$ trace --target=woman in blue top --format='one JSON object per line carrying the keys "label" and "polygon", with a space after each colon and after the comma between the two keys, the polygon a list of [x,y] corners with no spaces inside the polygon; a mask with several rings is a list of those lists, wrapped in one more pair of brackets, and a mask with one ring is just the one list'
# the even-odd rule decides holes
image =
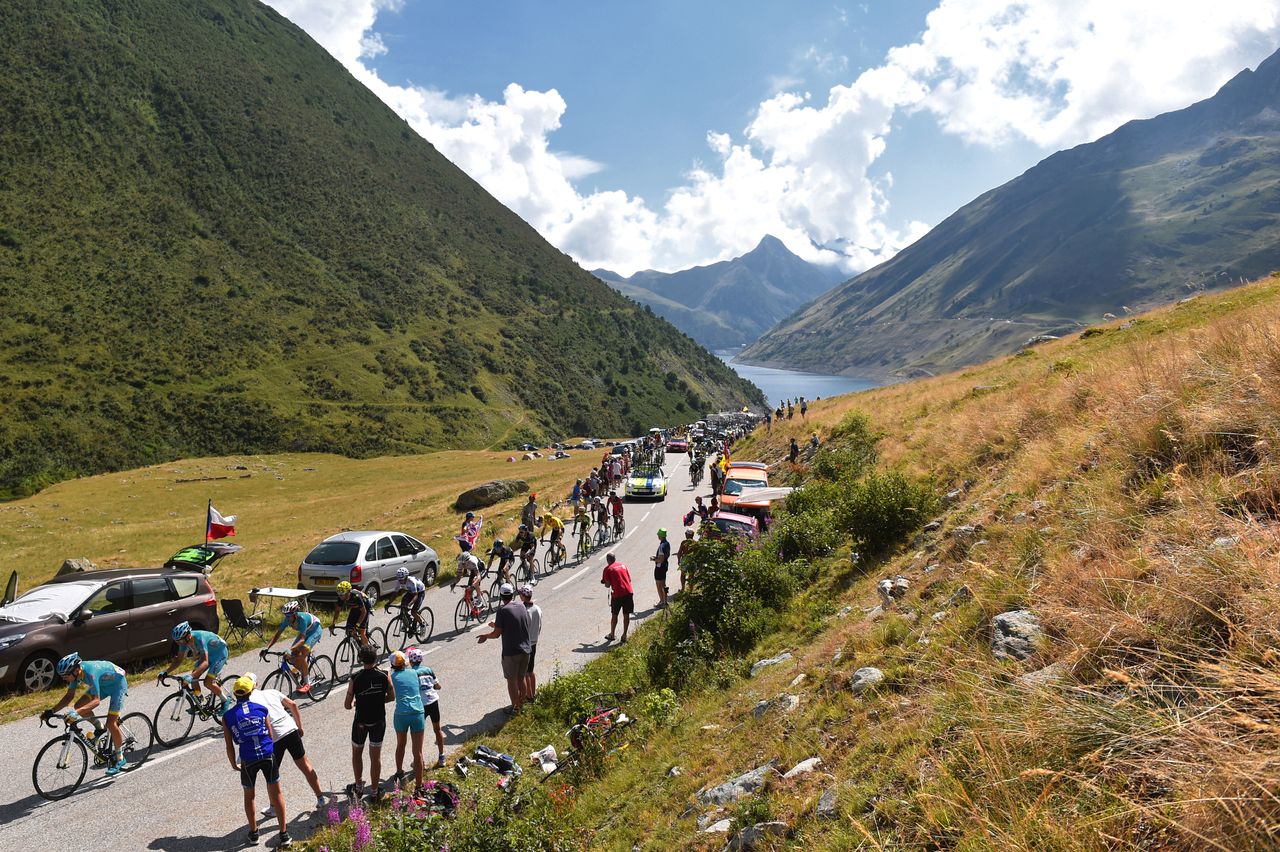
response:
{"label": "woman in blue top", "polygon": [[403,770],[406,741],[411,733],[414,774],[417,789],[421,789],[423,781],[423,746],[425,723],[424,711],[417,672],[407,667],[408,659],[402,651],[395,651],[390,658],[391,668],[391,679],[395,697],[393,725],[397,737],[396,756],[397,772],[392,781],[401,782],[408,776]]}
{"label": "woman in blue top", "polygon": [[306,694],[310,692],[311,686],[309,675],[309,658],[311,650],[317,645],[321,638],[323,629],[320,619],[311,613],[301,611],[296,601],[289,601],[281,607],[283,619],[273,638],[266,649],[269,651],[285,630],[291,627],[297,631],[297,635],[288,652],[288,657],[291,664],[300,671],[303,685],[298,689],[299,693]]}

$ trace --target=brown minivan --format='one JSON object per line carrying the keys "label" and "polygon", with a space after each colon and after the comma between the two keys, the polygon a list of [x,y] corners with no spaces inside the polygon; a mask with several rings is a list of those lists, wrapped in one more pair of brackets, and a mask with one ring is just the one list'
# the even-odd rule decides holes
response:
{"label": "brown minivan", "polygon": [[216,595],[206,576],[198,570],[164,568],[99,570],[65,575],[38,586],[0,608],[0,686],[15,686],[28,691],[44,689],[55,683],[55,662],[70,651],[78,651],[84,659],[104,659],[123,665],[137,660],[161,657],[171,652],[170,634],[174,625],[186,619],[194,629],[219,631]]}

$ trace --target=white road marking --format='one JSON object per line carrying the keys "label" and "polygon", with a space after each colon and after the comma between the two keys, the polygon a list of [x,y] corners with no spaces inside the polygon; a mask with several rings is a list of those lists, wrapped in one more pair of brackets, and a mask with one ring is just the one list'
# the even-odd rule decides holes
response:
{"label": "white road marking", "polygon": [[428,649],[423,652],[424,656],[434,653],[440,650],[441,646],[437,645]]}
{"label": "white road marking", "polygon": [[652,513],[652,510],[648,511],[650,512],[646,512],[646,514],[642,517],[640,523],[644,523]]}
{"label": "white road marking", "polygon": [[553,587],[552,591],[556,591],[572,582],[593,568],[589,565],[559,584]]}
{"label": "white road marking", "polygon": [[628,531],[624,536],[624,540],[632,535],[636,530],[637,529],[633,527],[632,529],[628,530]]}
{"label": "white road marking", "polygon": [[155,766],[204,746],[209,745],[222,740],[220,739],[207,739],[193,743],[187,746],[174,751],[168,752],[159,757],[151,759],[138,768],[131,774],[135,774],[150,767]]}

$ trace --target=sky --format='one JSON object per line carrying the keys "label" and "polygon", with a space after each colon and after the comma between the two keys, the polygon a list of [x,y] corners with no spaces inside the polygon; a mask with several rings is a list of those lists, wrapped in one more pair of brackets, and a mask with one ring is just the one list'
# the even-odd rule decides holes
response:
{"label": "sky", "polygon": [[1280,3],[1275,0],[1071,0],[651,0],[629,3],[601,0],[265,0],[310,35],[453,162],[580,264],[628,275],[642,269],[677,270],[742,255],[771,233],[802,257],[855,274],[889,258],[974,197],[1020,174],[1056,150],[1095,140],[1131,119],[1150,117],[1209,97],[1231,77],[1280,49]]}

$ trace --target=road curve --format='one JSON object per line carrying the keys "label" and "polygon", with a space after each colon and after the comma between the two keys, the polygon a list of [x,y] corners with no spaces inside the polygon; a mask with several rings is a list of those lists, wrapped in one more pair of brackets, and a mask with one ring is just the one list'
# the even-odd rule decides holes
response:
{"label": "road curve", "polygon": [[[191,738],[173,751],[157,747],[144,767],[111,780],[90,768],[84,785],[68,799],[51,804],[36,796],[30,771],[38,749],[54,735],[33,717],[0,726],[0,749],[7,770],[0,777],[0,850],[61,850],[74,835],[76,847],[177,852],[211,852],[244,847],[245,824],[238,776],[227,763],[220,733],[211,723],[197,722]],[[447,750],[453,751],[471,735],[500,726],[508,700],[499,662],[499,642],[477,645],[474,634],[488,628],[475,627],[459,635],[453,629],[453,611],[458,595],[446,587],[429,590],[427,600],[436,615],[436,634],[425,647],[427,663],[436,670],[442,682],[441,703]],[[534,595],[544,612],[537,663],[540,681],[549,677],[557,663],[564,672],[578,669],[610,647],[603,641],[609,625],[608,591],[599,581],[605,558],[602,550],[580,564],[572,563],[540,581]],[[661,525],[670,530],[673,547],[682,535],[681,517],[694,503],[683,456],[673,456],[669,465],[670,485],[665,502],[627,504],[628,531],[624,539],[610,548],[632,569],[638,621],[656,616],[657,596],[649,560],[657,545],[656,531]],[[306,747],[326,791],[339,793],[351,780],[350,714],[342,707],[343,687],[337,687],[323,702],[302,705]],[[323,820],[303,776],[287,760],[281,771],[290,832],[295,840],[307,837]],[[132,686],[125,712],[140,711],[150,715],[170,689],[147,683]],[[231,659],[223,674],[257,671],[261,677],[269,670],[253,651]],[[389,730],[383,756],[383,775],[394,771],[394,739]],[[264,845],[273,845],[277,827],[274,821],[259,821]],[[339,641],[326,633],[319,652],[331,654]],[[429,726],[424,750],[429,759],[435,754]],[[387,617],[378,609],[374,623],[385,624]],[[679,585],[673,562],[669,585]],[[265,790],[259,789],[259,807],[266,807]]]}

